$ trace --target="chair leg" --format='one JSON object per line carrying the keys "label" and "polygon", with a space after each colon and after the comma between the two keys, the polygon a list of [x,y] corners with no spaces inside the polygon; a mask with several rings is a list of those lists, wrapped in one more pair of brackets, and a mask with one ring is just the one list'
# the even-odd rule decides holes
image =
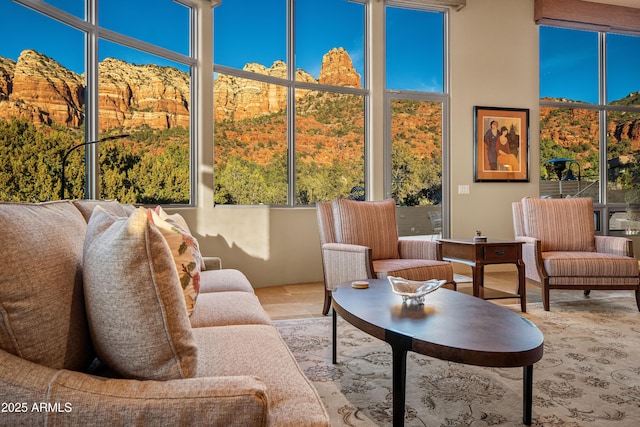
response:
{"label": "chair leg", "polygon": [[543,306],[545,311],[550,311],[550,301],[549,303],[550,297],[549,293],[550,294],[548,286],[543,286],[542,292],[543,302]]}
{"label": "chair leg", "polygon": [[325,295],[324,304],[322,312],[323,315],[327,315],[329,311],[330,305],[331,307],[332,296],[331,291],[330,291],[325,288]]}
{"label": "chair leg", "polygon": [[639,312],[640,310],[640,287],[638,287],[637,289],[636,287],[635,294],[636,302]]}
{"label": "chair leg", "polygon": [[591,290],[584,290],[584,296],[587,297],[590,295]]}

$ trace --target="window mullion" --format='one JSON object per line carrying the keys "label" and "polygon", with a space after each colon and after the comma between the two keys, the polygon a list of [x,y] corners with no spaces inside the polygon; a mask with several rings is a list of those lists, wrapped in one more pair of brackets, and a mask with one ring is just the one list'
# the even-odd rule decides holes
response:
{"label": "window mullion", "polygon": [[296,114],[295,93],[296,89],[295,80],[295,72],[296,68],[295,61],[295,0],[287,0],[287,75],[288,79],[287,92],[287,156],[288,160],[287,165],[288,187],[288,206],[296,206],[296,201]]}
{"label": "window mullion", "polygon": [[[86,141],[96,141],[99,137],[98,108],[98,96],[99,90],[98,86],[99,78],[98,42],[97,25],[98,20],[97,11],[97,0],[87,0],[86,19],[91,25],[90,30],[85,33],[85,70],[86,74],[85,89],[86,102],[85,109],[85,137]],[[91,144],[86,147],[85,158],[85,186],[86,192],[85,197],[91,199],[98,199],[100,192],[100,182],[99,149],[98,144]]]}
{"label": "window mullion", "polygon": [[[598,83],[599,103],[601,107],[599,111],[599,140],[600,154],[599,158],[600,182],[599,188],[600,194],[600,200],[603,205],[607,205],[607,187],[608,183],[607,170],[608,149],[607,132],[607,115],[606,106],[607,102],[606,85],[606,33],[599,31],[598,38],[598,70],[599,78]],[[608,234],[608,226],[605,226],[604,234]]]}

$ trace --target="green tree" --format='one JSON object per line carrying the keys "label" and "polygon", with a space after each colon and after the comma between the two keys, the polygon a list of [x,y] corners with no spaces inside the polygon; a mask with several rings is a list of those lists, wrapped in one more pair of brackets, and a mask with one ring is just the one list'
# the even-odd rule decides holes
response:
{"label": "green tree", "polygon": [[395,141],[392,146],[392,196],[399,204],[404,205],[433,204],[439,202],[441,183],[441,170],[440,161],[435,152],[432,158],[425,157],[421,159],[415,156],[408,144]]}

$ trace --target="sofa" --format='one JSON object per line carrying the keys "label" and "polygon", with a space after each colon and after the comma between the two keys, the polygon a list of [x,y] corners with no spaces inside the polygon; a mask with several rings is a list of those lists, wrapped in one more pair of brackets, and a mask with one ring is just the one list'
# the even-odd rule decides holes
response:
{"label": "sofa", "polygon": [[[190,426],[203,425],[236,426],[329,426],[329,418],[317,392],[307,379],[257,299],[247,278],[238,270],[220,268],[220,259],[202,257],[196,262],[178,264],[171,247],[151,211],[110,201],[62,201],[39,203],[0,203],[0,404],[0,425],[117,425]],[[196,291],[190,310],[185,290]],[[177,225],[169,231],[180,232],[183,239],[190,234]],[[182,256],[189,246],[181,245]]]}

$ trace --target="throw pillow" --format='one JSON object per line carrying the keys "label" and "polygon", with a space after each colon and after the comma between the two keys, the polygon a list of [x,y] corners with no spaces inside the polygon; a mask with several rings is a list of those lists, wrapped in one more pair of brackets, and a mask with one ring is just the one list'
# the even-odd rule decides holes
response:
{"label": "throw pillow", "polygon": [[195,250],[200,264],[200,270],[202,271],[206,270],[205,264],[199,248],[199,244],[197,240],[193,235],[190,230],[187,223],[181,215],[177,213],[169,215],[158,205],[155,209],[155,213],[162,219],[166,221],[180,229],[191,236],[192,242],[192,246]]}
{"label": "throw pillow", "polygon": [[191,234],[190,230],[187,223],[181,215],[177,213],[173,214],[169,214],[159,205],[155,207],[154,211],[162,220],[168,221],[172,223],[187,233]]}
{"label": "throw pillow", "polygon": [[83,256],[83,277],[87,316],[96,353],[103,363],[125,378],[165,380],[194,377],[196,370],[197,349],[192,333],[178,276],[171,252],[162,234],[154,224],[149,221],[146,209],[138,208],[128,217],[116,217],[96,206],[87,226]]}
{"label": "throw pillow", "polygon": [[86,222],[88,222],[91,216],[93,211],[96,206],[101,206],[105,210],[116,216],[127,216],[127,213],[124,207],[118,201],[114,200],[103,200],[81,199],[73,200],[73,204],[82,214]]}
{"label": "throw pillow", "polygon": [[148,209],[149,220],[155,225],[162,234],[166,241],[171,251],[178,274],[184,296],[188,314],[191,315],[195,307],[196,300],[199,293],[200,287],[201,258],[197,246],[197,241],[188,233],[173,223],[160,217],[155,210]]}

